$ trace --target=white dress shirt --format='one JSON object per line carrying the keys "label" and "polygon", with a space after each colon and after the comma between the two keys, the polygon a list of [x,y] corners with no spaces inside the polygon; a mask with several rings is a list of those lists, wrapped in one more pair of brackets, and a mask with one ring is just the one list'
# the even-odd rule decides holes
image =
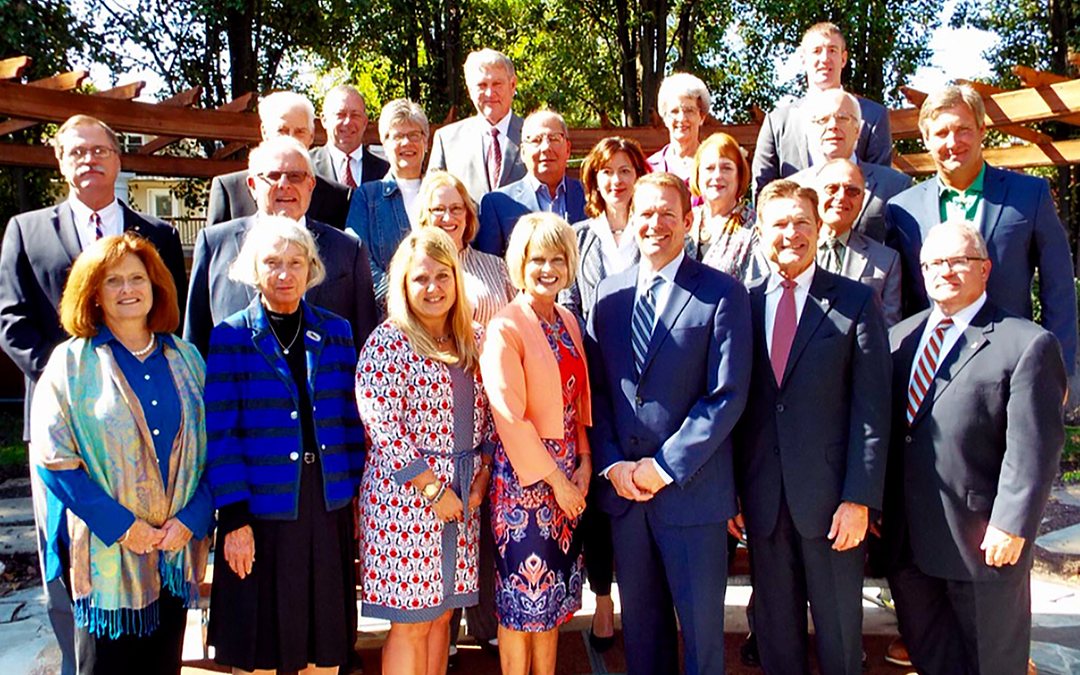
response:
{"label": "white dress shirt", "polygon": [[607,276],[619,273],[628,269],[634,264],[635,254],[638,248],[636,238],[630,231],[624,230],[621,236],[621,243],[617,244],[605,212],[597,217],[589,220],[589,227],[599,240],[601,248],[601,258],[604,271]]}
{"label": "white dress shirt", "polygon": [[[781,282],[785,280],[779,273],[775,266],[770,262],[771,272],[767,282],[765,297],[765,338],[768,351],[771,357],[773,329],[775,322],[775,317],[782,293]],[[816,269],[816,263],[812,262],[808,268],[801,273],[793,280],[796,285],[793,290],[794,294],[796,313],[796,327],[800,319],[807,300],[809,291]]]}
{"label": "white dress shirt", "polygon": [[[84,250],[97,240],[96,232],[94,226],[90,224],[90,218],[95,211],[81,202],[74,194],[70,194],[68,200],[72,213],[81,249]],[[114,199],[107,206],[96,211],[100,217],[103,236],[119,236],[123,234],[123,214],[118,200]]]}
{"label": "white dress shirt", "polygon": [[363,151],[363,145],[358,146],[352,153],[347,154],[328,142],[327,146],[332,162],[332,166],[338,183],[345,184],[346,170],[346,160],[350,164],[354,181],[358,187],[362,182],[362,175],[363,167],[362,163]]}
{"label": "white dress shirt", "polygon": [[[937,367],[941,364],[960,338],[978,312],[986,302],[987,296],[985,292],[971,304],[952,315],[953,325],[946,329],[942,337],[942,342],[937,361]],[[936,327],[946,317],[935,304],[928,318],[912,363],[912,368],[909,374],[909,389],[922,354]],[[931,378],[936,373],[936,369],[931,374]]]}

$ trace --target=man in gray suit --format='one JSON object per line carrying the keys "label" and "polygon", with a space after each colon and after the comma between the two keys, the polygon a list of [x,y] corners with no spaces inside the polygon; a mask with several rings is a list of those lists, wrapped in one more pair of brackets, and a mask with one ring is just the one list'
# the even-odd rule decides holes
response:
{"label": "man in gray suit", "polygon": [[368,123],[366,104],[360,92],[350,85],[338,85],[329,90],[323,100],[321,120],[327,135],[326,145],[310,150],[316,176],[355,189],[358,185],[383,178],[389,169],[389,163],[384,159],[373,154],[369,148],[363,145],[363,139]]}
{"label": "man in gray suit", "polygon": [[309,207],[315,182],[311,160],[306,148],[294,138],[278,137],[263,142],[249,154],[248,186],[258,207],[258,213],[209,227],[201,230],[195,244],[184,336],[205,355],[208,351],[210,333],[213,327],[232,314],[247,307],[256,291],[250,286],[231,280],[227,271],[239,252],[248,229],[258,226],[260,215],[284,215],[308,227],[314,237],[326,271],[326,281],[310,290],[305,298],[311,303],[345,318],[352,328],[354,342],[358,351],[377,322],[377,312],[366,248],[354,235],[344,233],[309,216]]}
{"label": "man in gray suit", "polygon": [[512,112],[512,105],[518,83],[513,62],[502,53],[486,48],[469,54],[464,65],[466,84],[478,114],[438,129],[433,138],[429,169],[445,169],[463,182],[473,200],[478,203],[485,194],[524,177],[526,172],[520,153],[523,119]]}
{"label": "man in gray suit", "polygon": [[881,305],[886,325],[891,327],[901,319],[901,262],[896,251],[853,229],[868,193],[859,166],[847,159],[834,159],[815,170],[815,188],[819,199],[819,213],[823,226],[818,246],[817,263],[826,270],[870,286]]}
{"label": "man in gray suit", "polygon": [[815,172],[823,163],[837,159],[849,159],[858,164],[865,183],[865,195],[854,224],[854,230],[881,243],[885,238],[885,207],[888,200],[912,186],[912,178],[890,167],[857,160],[856,148],[862,119],[858,99],[838,88],[808,96],[803,105],[803,110],[809,123],[808,146],[815,159],[814,165],[792,175],[790,179],[807,187],[816,188]]}
{"label": "man in gray suit", "polygon": [[[306,151],[314,140],[314,108],[308,99],[293,92],[276,92],[263,98],[259,104],[259,114],[263,141],[280,136],[292,137],[302,144]],[[207,212],[207,223],[211,225],[256,214],[258,208],[248,188],[248,171],[239,171],[215,177],[212,181]],[[344,230],[352,192],[345,186],[316,176],[314,190],[311,196],[310,214],[314,219]]]}
{"label": "man in gray suit", "polygon": [[1033,543],[1057,470],[1064,437],[1062,402],[1066,393],[1066,375],[1058,340],[1039,326],[1004,310],[987,296],[992,264],[985,240],[973,225],[959,220],[939,224],[929,231],[919,254],[931,307],[897,324],[890,333],[893,368],[893,421],[885,504],[882,516],[883,542],[892,559],[889,582],[895,598],[900,630],[916,670],[923,675],[1012,675],[1027,672],[1031,630],[1030,589]]}
{"label": "man in gray suit", "polygon": [[[780,106],[768,114],[760,130],[752,164],[755,197],[768,183],[778,178],[787,177],[817,162],[808,146],[809,121],[802,107],[808,98],[804,97],[789,105]],[[842,88],[841,77],[848,58],[844,36],[835,24],[824,22],[813,25],[804,34],[799,48],[806,74],[808,96],[820,92]],[[892,141],[888,112],[881,104],[859,97],[862,123],[855,151],[860,161],[889,166],[892,158]]]}

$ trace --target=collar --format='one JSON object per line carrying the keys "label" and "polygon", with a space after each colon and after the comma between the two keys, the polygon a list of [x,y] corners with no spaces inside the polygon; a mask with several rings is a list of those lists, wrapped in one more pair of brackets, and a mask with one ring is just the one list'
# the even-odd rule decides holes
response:
{"label": "collar", "polygon": [[335,167],[340,166],[346,158],[362,162],[363,148],[362,144],[357,147],[354,151],[348,154],[345,153],[329,142],[326,146],[331,155],[332,160]]}
{"label": "collar", "polygon": [[[813,280],[816,269],[816,262],[812,261],[808,268],[798,275],[794,280],[795,284],[799,288],[808,290]],[[781,286],[781,282],[786,279],[780,275],[774,263],[769,261],[770,272],[766,287],[766,294],[771,293]]]}
{"label": "collar", "polygon": [[[961,333],[966,330],[975,316],[982,308],[988,299],[985,290],[980,297],[966,307],[954,313],[951,317],[954,325]],[[935,304],[927,320],[927,326],[930,328],[936,327],[945,316]]]}
{"label": "collar", "polygon": [[[96,212],[79,200],[75,194],[71,191],[67,200],[72,210],[76,223],[81,224],[85,224],[89,222],[91,215]],[[123,219],[120,210],[119,200],[115,198],[105,207],[96,211],[103,221],[113,218]]]}
{"label": "collar", "polygon": [[[848,229],[846,232],[837,237],[833,237],[822,235],[821,242],[823,244],[829,241],[839,241],[843,247],[847,247],[852,233],[852,229]],[[823,226],[822,228],[823,232],[825,229]]]}
{"label": "collar", "polygon": [[674,283],[676,275],[685,257],[685,252],[681,249],[677,256],[658,271],[650,273],[643,264],[638,266],[638,272],[637,287],[640,291],[645,289],[652,281],[654,277],[659,276],[668,284]]}
{"label": "collar", "polygon": [[483,123],[485,133],[490,134],[490,130],[492,126],[498,130],[500,142],[509,136],[509,129],[513,114],[512,110],[494,125],[490,125],[482,115],[478,116]]}
{"label": "collar", "polygon": [[985,177],[987,164],[984,160],[980,171],[971,185],[966,190],[960,191],[946,185],[941,178],[940,173],[937,177],[939,198],[946,195],[953,195],[964,196],[977,194],[981,195],[984,190]]}
{"label": "collar", "polygon": [[[547,185],[541,183],[532,173],[526,173],[525,180],[534,194],[543,189],[546,195],[550,195]],[[561,194],[565,194],[566,190],[566,177],[565,172],[556,190],[555,197],[547,197],[550,199],[555,199]]]}
{"label": "collar", "polygon": [[[106,324],[102,323],[97,325],[98,333],[90,338],[90,343],[92,347],[96,348],[113,341],[118,341]],[[171,347],[175,348],[174,335],[167,333],[155,333],[155,337],[161,342]]]}

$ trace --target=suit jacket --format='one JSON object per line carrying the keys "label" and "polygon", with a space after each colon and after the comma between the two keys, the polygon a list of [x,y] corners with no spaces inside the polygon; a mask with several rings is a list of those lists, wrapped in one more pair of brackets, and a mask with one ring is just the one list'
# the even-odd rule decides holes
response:
{"label": "suit jacket", "polygon": [[899,255],[892,249],[854,230],[849,236],[847,253],[840,273],[843,277],[857,281],[871,287],[880,305],[886,326],[890,327],[901,320],[901,267]]}
{"label": "suit jacket", "polygon": [[[944,355],[923,403],[909,428],[906,420],[907,390],[916,353],[930,310],[906,319],[889,331],[893,363],[893,431],[889,462],[886,504],[882,519],[884,543],[895,557],[906,535],[918,566],[926,575],[962,581],[991,581],[1030,572],[1033,541],[1056,473],[1064,438],[1062,401],[1066,391],[1066,376],[1060,356],[1060,346],[1052,335],[1031,322],[1012,315],[988,300],[948,354]],[[980,546],[988,524],[1027,539],[1019,564],[997,568],[986,566]]]}
{"label": "suit jacket", "polygon": [[[774,180],[791,176],[809,166],[809,151],[807,146],[806,125],[801,110],[806,101],[804,96],[791,104],[776,108],[766,116],[759,133],[752,163],[752,170],[755,201],[757,195],[765,185]],[[891,165],[893,150],[888,111],[880,104],[865,98],[857,97],[862,115],[862,123],[855,153],[860,161],[883,165]]]}
{"label": "suit jacket", "polygon": [[[240,171],[214,177],[212,181],[207,212],[207,225],[213,225],[257,214],[257,205],[247,185],[247,171]],[[344,229],[351,197],[351,189],[317,175],[315,185],[307,213],[308,217],[331,225],[340,230]]]}
{"label": "suit jacket", "polygon": [[[987,243],[992,268],[987,287],[988,297],[1005,310],[1027,319],[1032,319],[1031,282],[1036,268],[1040,271],[1041,324],[1058,338],[1070,377],[1076,372],[1077,344],[1077,303],[1070,247],[1045,179],[986,166],[983,201],[977,226]],[[893,198],[887,205],[887,244],[900,252],[902,265],[903,316],[910,316],[929,307],[919,260],[922,243],[930,228],[941,222],[937,179],[929,179]]]}
{"label": "suit jacket", "polygon": [[[602,280],[588,327],[586,347],[593,391],[593,426],[590,433],[593,465],[598,472],[617,462],[652,457],[674,481],[641,506],[664,523],[679,526],[723,523],[736,513],[731,434],[747,400],[751,358],[750,313],[746,289],[732,277],[686,257],[678,268],[668,301],[658,315],[640,376],[636,372],[629,334],[635,300],[638,265]],[[632,503],[619,496],[609,480],[597,478],[592,484],[601,509],[612,515],[623,514]]]}
{"label": "suit jacket", "polygon": [[[473,243],[475,249],[502,257],[505,253],[510,235],[519,218],[529,213],[541,211],[536,195],[527,179],[523,178],[484,196],[480,203],[478,232]],[[585,219],[585,196],[581,181],[565,176],[565,196],[568,222],[575,223]]]}
{"label": "suit jacket", "polygon": [[520,155],[521,133],[524,119],[512,113],[507,136],[498,138],[504,153],[501,176],[498,185],[489,187],[482,136],[489,132],[490,126],[482,116],[477,115],[437,129],[433,137],[429,169],[444,169],[462,181],[473,200],[478,203],[486,193],[519,180],[525,176],[526,170]]}
{"label": "suit jacket", "polygon": [[[223,320],[248,306],[257,292],[256,288],[229,279],[228,270],[240,251],[246,233],[256,222],[256,216],[251,216],[208,227],[200,231],[195,245],[184,338],[195,345],[204,355],[208,354],[211,329]],[[315,306],[332,312],[350,322],[355,347],[358,352],[377,323],[378,314],[373,294],[372,280],[366,249],[357,238],[308,217],[306,223],[315,240],[326,271],[326,278],[322,283],[308,290],[305,300]]]}
{"label": "suit jacket", "polygon": [[[853,226],[854,230],[863,234],[878,242],[884,242],[886,233],[885,214],[886,204],[889,200],[914,185],[911,177],[890,167],[865,162],[861,162],[859,166],[865,181],[865,192],[861,211]],[[789,178],[802,185],[816,189],[817,170],[821,168],[816,166],[803,169]]]}
{"label": "suit jacket", "polygon": [[[344,176],[339,177],[330,152],[327,146],[320,146],[311,150],[310,154],[314,167],[316,176],[344,187]],[[373,154],[370,150],[370,146],[364,146],[362,151],[361,164],[361,184],[378,180],[384,177],[389,170],[389,162]]]}
{"label": "suit jacket", "polygon": [[870,288],[817,267],[794,338],[782,383],[778,386],[773,372],[765,336],[767,276],[749,285],[753,324],[753,365],[749,401],[737,430],[735,463],[743,513],[750,537],[770,535],[775,527],[783,494],[798,533],[807,539],[827,536],[834,512],[843,500],[881,509],[890,419],[890,368],[886,328]]}
{"label": "suit jacket", "polygon": [[[24,436],[28,440],[31,401],[34,384],[40,376],[54,348],[68,337],[60,325],[58,307],[72,264],[81,251],[78,235],[70,206],[65,200],[57,205],[15,216],[8,222],[0,255],[0,345],[26,376]],[[159,219],[135,212],[121,201],[124,230],[137,233],[155,245],[175,281],[182,322],[187,286],[183,249],[176,229]]]}

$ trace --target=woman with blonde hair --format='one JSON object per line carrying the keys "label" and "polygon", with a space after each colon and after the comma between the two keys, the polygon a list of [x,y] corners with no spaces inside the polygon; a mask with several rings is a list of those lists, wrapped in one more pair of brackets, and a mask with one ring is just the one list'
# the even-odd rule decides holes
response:
{"label": "woman with blonde hair", "polygon": [[388,288],[388,319],[369,336],[356,369],[356,400],[372,442],[361,488],[361,542],[363,615],[388,620],[392,624],[382,654],[382,672],[392,675],[441,675],[447,668],[450,617],[454,609],[477,603],[477,558],[480,505],[490,480],[489,448],[492,429],[486,398],[478,379],[478,346],[483,330],[472,321],[472,311],[466,298],[457,247],[449,235],[439,229],[426,226],[405,237],[391,261]]}

